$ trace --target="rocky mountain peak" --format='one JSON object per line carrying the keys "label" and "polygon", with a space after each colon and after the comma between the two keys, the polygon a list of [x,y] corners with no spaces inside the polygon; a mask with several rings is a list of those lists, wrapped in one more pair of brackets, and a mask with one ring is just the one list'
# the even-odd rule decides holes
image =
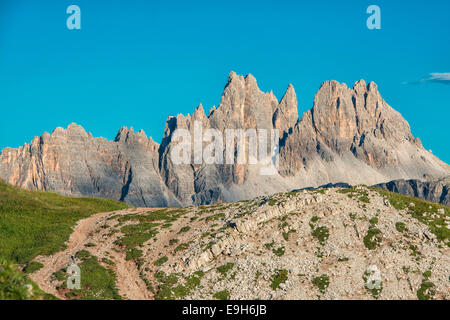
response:
{"label": "rocky mountain peak", "polygon": [[[450,167],[422,147],[419,139],[412,136],[410,128],[406,120],[383,99],[375,83],[358,80],[351,89],[344,83],[332,80],[323,82],[314,98],[314,106],[299,118],[296,92],[291,83],[279,102],[272,91],[265,93],[259,89],[256,79],[250,74],[245,77],[230,72],[219,106],[211,108],[207,117],[201,103],[192,114],[168,117],[161,145],[157,144],[142,131],[135,132],[133,128],[121,127],[113,141],[92,137],[80,125],[70,124],[66,129],[56,128],[51,135],[47,133],[33,139],[32,143],[16,149],[4,148],[0,157],[0,178],[12,184],[29,189],[51,190],[62,194],[94,196],[123,200],[133,205],[146,206],[186,205],[247,199],[303,187],[314,187],[331,183],[344,182],[352,185],[361,184],[371,185],[398,179],[409,179],[438,178],[450,175]],[[227,129],[280,129],[279,174],[267,178],[257,174],[255,167],[249,164],[235,165],[175,164],[171,162],[170,152],[177,142],[172,142],[172,133],[179,128],[193,130],[195,121],[201,121],[204,128],[213,128],[223,132]]]}
{"label": "rocky mountain peak", "polygon": [[115,138],[114,141],[118,142],[122,141],[126,141],[130,135],[130,134],[134,134],[134,130],[133,127],[127,128],[129,127],[122,126],[117,133]]}
{"label": "rocky mountain peak", "polygon": [[206,115],[202,104],[200,103],[193,113],[192,118],[195,121],[205,121],[207,120],[207,116]]}
{"label": "rocky mountain peak", "polygon": [[298,114],[297,99],[296,95],[295,90],[292,84],[289,85],[281,101],[275,110],[273,117],[273,124],[274,128],[280,129],[282,131],[286,131],[293,127],[297,122],[299,117]]}

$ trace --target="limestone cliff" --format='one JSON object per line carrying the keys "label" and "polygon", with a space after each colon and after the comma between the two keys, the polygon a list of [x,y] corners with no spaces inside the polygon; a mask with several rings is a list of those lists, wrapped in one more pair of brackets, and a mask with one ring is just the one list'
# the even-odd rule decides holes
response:
{"label": "limestone cliff", "polygon": [[[436,179],[450,175],[450,167],[423,148],[419,139],[412,136],[409,125],[403,117],[383,100],[376,84],[359,81],[351,88],[335,81],[324,82],[315,96],[313,108],[304,113],[299,121],[296,92],[290,84],[280,102],[272,92],[266,93],[259,89],[255,78],[251,75],[244,77],[231,72],[225,87],[219,107],[211,109],[207,116],[201,104],[192,115],[168,117],[161,145],[157,144],[142,131],[136,132],[131,128],[121,128],[114,141],[93,137],[80,126],[72,124],[66,129],[57,128],[50,134],[46,133],[17,149],[7,148],[2,151],[0,158],[0,178],[11,184],[25,188],[52,191],[65,195],[101,197],[122,200],[132,205],[154,207],[199,204],[246,199],[299,188],[312,187],[339,182],[370,185],[401,179]],[[260,175],[258,165],[248,164],[206,164],[202,163],[174,164],[170,158],[171,151],[178,142],[172,141],[174,130],[182,128],[194,135],[195,122],[202,123],[202,130],[215,129],[223,133],[227,129],[278,129],[280,134],[280,149],[278,174],[267,176]]]}

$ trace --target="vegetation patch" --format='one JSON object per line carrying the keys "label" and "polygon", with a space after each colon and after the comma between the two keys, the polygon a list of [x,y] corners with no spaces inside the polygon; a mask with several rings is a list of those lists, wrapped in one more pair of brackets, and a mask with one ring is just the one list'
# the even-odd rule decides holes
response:
{"label": "vegetation patch", "polygon": [[450,216],[450,208],[446,206],[413,197],[411,197],[371,187],[371,189],[377,192],[386,199],[387,199],[394,208],[398,210],[406,210],[407,213],[422,223],[428,226],[430,231],[436,236],[438,240],[443,242],[450,247],[450,231],[447,226],[445,218]]}
{"label": "vegetation patch", "polygon": [[231,270],[233,268],[235,264],[233,263],[227,263],[227,264],[219,266],[217,269],[218,272],[225,278],[229,270]]}
{"label": "vegetation patch", "polygon": [[183,233],[189,231],[191,227],[189,226],[185,226],[183,227],[182,227],[178,233]]}
{"label": "vegetation patch", "polygon": [[141,223],[155,222],[155,221],[168,223],[176,221],[180,217],[186,212],[186,209],[182,209],[178,208],[175,209],[171,208],[167,208],[163,209],[154,211],[150,211],[144,214],[131,214],[120,216],[118,220],[120,222],[133,221],[137,221]]}
{"label": "vegetation patch", "polygon": [[99,264],[97,257],[84,250],[76,253],[76,257],[83,261],[79,265],[81,272],[81,289],[75,289],[70,291],[65,294],[68,299],[106,300],[112,299],[116,300],[121,298],[115,285],[116,281],[116,274],[111,270],[106,268]]}
{"label": "vegetation patch", "polygon": [[114,261],[111,260],[105,257],[101,259],[101,261],[111,266],[114,266],[115,265]]}
{"label": "vegetation patch", "polygon": [[283,246],[282,246],[277,249],[273,249],[272,251],[276,256],[280,257],[284,255],[285,251],[285,247]]}
{"label": "vegetation patch", "polygon": [[179,274],[173,274],[166,276],[164,272],[162,271],[155,274],[155,279],[159,282],[158,289],[157,293],[155,295],[155,299],[160,300],[165,300],[182,299],[186,296],[190,294],[194,289],[200,285],[201,280],[204,275],[203,271],[195,271],[192,275],[188,277],[184,277],[184,284],[178,284],[180,276]]}
{"label": "vegetation patch", "polygon": [[406,227],[405,223],[401,222],[397,222],[395,225],[396,230],[399,232],[403,233],[403,232],[406,228]]}
{"label": "vegetation patch", "polygon": [[322,274],[321,276],[313,278],[311,282],[312,282],[312,284],[318,288],[321,293],[325,293],[325,292],[328,287],[330,283],[329,277],[325,274]]}
{"label": "vegetation patch", "polygon": [[359,201],[366,203],[370,203],[370,200],[368,196],[366,195],[362,195],[364,196],[360,196],[359,199],[358,197]]}
{"label": "vegetation patch", "polygon": [[147,241],[156,235],[158,232],[155,228],[160,224],[156,223],[151,223],[145,222],[143,223],[133,224],[122,227],[120,231],[125,235],[115,241],[115,245],[116,244],[123,246],[127,249],[131,249],[137,246],[143,245]]}
{"label": "vegetation patch", "polygon": [[274,246],[275,242],[275,241],[270,242],[272,243],[268,243],[264,244],[265,248],[269,250],[270,249]]}
{"label": "vegetation patch", "polygon": [[217,220],[224,219],[225,217],[225,213],[220,213],[216,214],[206,217],[205,220],[207,222],[213,220]]}
{"label": "vegetation patch", "polygon": [[429,279],[431,276],[431,270],[428,270],[423,273],[423,279],[420,287],[417,292],[417,296],[419,300],[428,300],[432,299],[435,294],[435,290],[433,289],[435,286]]}
{"label": "vegetation patch", "polygon": [[156,260],[154,263],[155,266],[160,266],[167,262],[168,261],[168,257],[167,256],[163,256],[165,257],[162,257]]}
{"label": "vegetation patch", "polygon": [[321,227],[313,228],[312,232],[312,236],[316,238],[319,242],[320,244],[324,245],[330,234],[329,229],[325,226],[319,226]]}
{"label": "vegetation patch", "polygon": [[366,235],[363,239],[364,244],[369,250],[373,250],[378,247],[381,242],[381,231],[378,229],[371,226],[368,230]]}
{"label": "vegetation patch", "polygon": [[213,295],[213,299],[214,298],[218,300],[229,300],[230,296],[230,292],[228,290],[225,290],[217,292]]}
{"label": "vegetation patch", "polygon": [[345,194],[351,199],[356,198],[361,202],[366,203],[370,203],[370,199],[367,190],[355,186],[355,187],[348,188],[337,190],[338,193]]}
{"label": "vegetation patch", "polygon": [[273,290],[277,290],[280,286],[280,284],[284,283],[287,281],[288,277],[288,271],[285,269],[279,269],[281,270],[277,270],[275,274],[272,275],[272,280],[271,287]]}
{"label": "vegetation patch", "polygon": [[113,211],[128,208],[126,204],[115,201],[89,198],[64,197],[51,192],[31,191],[23,190],[9,185],[0,180],[0,256],[13,263],[21,265],[29,263],[38,255],[50,255],[64,249],[64,243],[68,240],[77,221],[88,217],[95,213]]}
{"label": "vegetation patch", "polygon": [[55,297],[40,290],[38,286],[32,281],[23,272],[19,271],[18,266],[2,258],[0,261],[0,300],[28,300],[47,299],[45,300],[55,299]]}
{"label": "vegetation patch", "polygon": [[329,229],[325,226],[317,226],[316,223],[321,219],[317,216],[313,216],[311,219],[309,224],[312,231],[311,232],[312,236],[316,238],[322,246],[323,245],[324,245],[330,234]]}
{"label": "vegetation patch", "polygon": [[126,252],[126,260],[136,260],[142,257],[142,250],[136,248],[132,248]]}
{"label": "vegetation patch", "polygon": [[32,261],[24,267],[22,271],[26,273],[26,274],[30,274],[35,272],[42,268],[43,266],[44,265],[38,262]]}
{"label": "vegetation patch", "polygon": [[288,241],[289,240],[289,236],[291,233],[295,233],[297,231],[293,229],[290,230],[286,232],[283,232],[282,235],[285,241]]}
{"label": "vegetation patch", "polygon": [[174,251],[175,253],[179,251],[182,251],[188,249],[189,245],[188,243],[183,243],[179,245],[174,249]]}

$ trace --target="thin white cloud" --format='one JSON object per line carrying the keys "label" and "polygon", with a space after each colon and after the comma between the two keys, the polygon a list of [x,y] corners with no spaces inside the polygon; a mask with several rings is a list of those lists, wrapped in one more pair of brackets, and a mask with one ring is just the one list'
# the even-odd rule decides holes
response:
{"label": "thin white cloud", "polygon": [[430,73],[429,77],[422,79],[418,81],[410,82],[405,82],[402,84],[419,84],[428,82],[445,84],[450,85],[450,73]]}

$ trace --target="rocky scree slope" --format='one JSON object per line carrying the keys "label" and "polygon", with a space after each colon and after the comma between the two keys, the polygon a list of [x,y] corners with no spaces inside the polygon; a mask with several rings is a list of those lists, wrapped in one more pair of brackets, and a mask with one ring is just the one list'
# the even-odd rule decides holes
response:
{"label": "rocky scree slope", "polygon": [[[196,207],[131,210],[109,214],[107,219],[98,220],[89,237],[79,244],[80,252],[74,253],[76,257],[93,256],[105,267],[120,275],[119,266],[128,263],[127,274],[135,275],[138,288],[149,291],[135,296],[147,296],[153,299],[427,299],[449,299],[450,254],[450,208],[445,206],[373,188],[358,186],[349,189],[335,188],[282,193],[269,197],[260,197],[253,200]],[[65,298],[74,297],[64,287],[64,279],[53,276],[48,279],[34,279],[38,284],[42,281],[54,287],[55,295]],[[53,274],[61,274],[64,260],[60,260],[59,267],[53,266]],[[66,264],[73,263],[67,255]]]}

